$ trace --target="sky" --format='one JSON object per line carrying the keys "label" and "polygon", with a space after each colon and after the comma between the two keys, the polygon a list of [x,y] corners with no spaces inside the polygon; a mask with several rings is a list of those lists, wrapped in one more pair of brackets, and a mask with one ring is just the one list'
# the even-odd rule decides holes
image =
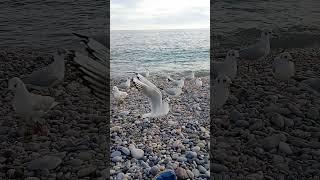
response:
{"label": "sky", "polygon": [[161,29],[188,29],[209,28],[210,24],[210,0],[111,0],[110,8],[111,8],[110,14],[111,30],[138,30]]}

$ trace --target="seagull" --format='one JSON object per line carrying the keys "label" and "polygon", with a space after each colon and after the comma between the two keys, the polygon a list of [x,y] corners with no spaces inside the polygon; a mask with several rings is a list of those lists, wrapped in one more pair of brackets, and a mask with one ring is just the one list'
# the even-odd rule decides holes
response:
{"label": "seagull", "polygon": [[[239,53],[241,59],[244,59],[254,61],[260,60],[265,58],[270,52],[270,39],[273,31],[265,29],[261,32],[261,35],[260,40],[256,43],[245,48],[240,50]],[[249,69],[249,65],[248,63],[248,67]]]}
{"label": "seagull", "polygon": [[292,61],[293,58],[292,58],[291,54],[287,52],[284,52],[282,53],[274,59],[273,68],[273,73],[276,79],[289,82],[290,78],[295,75],[295,67],[293,62]]}
{"label": "seagull", "polygon": [[123,89],[127,89],[131,87],[130,86],[131,79],[128,78],[127,80],[119,85],[119,88]]}
{"label": "seagull", "polygon": [[141,75],[139,74],[137,74],[135,78],[134,76],[132,80],[136,88],[141,91],[149,98],[151,106],[151,112],[143,115],[142,118],[155,117],[161,117],[167,115],[169,111],[169,106],[168,102],[164,101],[163,101],[161,92],[156,86]]}
{"label": "seagull", "polygon": [[203,83],[202,84],[201,78],[197,78],[195,82],[195,83],[198,88],[202,87]]}
{"label": "seagull", "polygon": [[36,123],[37,126],[39,122],[38,120],[51,109],[60,103],[56,102],[54,98],[49,96],[44,96],[36,94],[30,93],[21,79],[17,77],[13,77],[15,78],[10,79],[8,83],[8,89],[14,92],[14,97],[12,102],[13,108],[18,115],[26,120],[27,124],[32,123]]}
{"label": "seagull", "polygon": [[64,50],[58,50],[54,55],[53,57],[54,59],[53,63],[42,69],[35,71],[30,74],[23,77],[21,77],[21,79],[27,86],[35,89],[48,88],[55,86],[60,83],[63,82],[65,73],[65,63],[64,59],[66,51]]}
{"label": "seagull", "polygon": [[225,75],[220,75],[215,79],[215,83],[212,90],[212,103],[215,110],[217,110],[223,107],[223,106],[227,100],[229,96],[229,88],[231,81],[229,77]]}
{"label": "seagull", "polygon": [[237,73],[237,60],[239,57],[239,52],[236,50],[229,50],[225,59],[223,62],[219,62],[217,61],[213,62],[213,69],[210,71],[213,73],[213,77],[215,78],[219,76],[220,74],[224,74],[228,76],[229,78],[233,79],[236,77]]}
{"label": "seagull", "polygon": [[121,102],[129,95],[127,93],[119,90],[117,86],[113,86],[113,95],[116,100],[120,102]]}
{"label": "seagull", "polygon": [[145,72],[141,72],[140,74],[145,77],[148,78],[150,74],[150,72],[146,67],[145,69],[146,71]]}
{"label": "seagull", "polygon": [[182,88],[178,87],[172,87],[174,88],[169,88],[165,90],[166,93],[171,96],[176,97],[180,96],[182,92]]}
{"label": "seagull", "polygon": [[168,75],[167,80],[173,82],[173,85],[176,87],[183,88],[184,87],[184,83],[185,79],[183,76],[181,79],[177,80],[175,80],[169,76]]}
{"label": "seagull", "polygon": [[189,80],[193,80],[195,77],[194,71],[190,71],[192,72],[184,79]]}

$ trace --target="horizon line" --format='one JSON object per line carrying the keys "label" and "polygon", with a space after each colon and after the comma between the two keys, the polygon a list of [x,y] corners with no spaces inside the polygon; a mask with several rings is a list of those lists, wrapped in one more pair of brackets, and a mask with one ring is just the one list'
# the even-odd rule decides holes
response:
{"label": "horizon line", "polygon": [[140,31],[145,30],[143,31],[154,30],[193,30],[206,29],[210,29],[210,27],[206,27],[204,28],[163,28],[147,29],[110,29],[110,31]]}

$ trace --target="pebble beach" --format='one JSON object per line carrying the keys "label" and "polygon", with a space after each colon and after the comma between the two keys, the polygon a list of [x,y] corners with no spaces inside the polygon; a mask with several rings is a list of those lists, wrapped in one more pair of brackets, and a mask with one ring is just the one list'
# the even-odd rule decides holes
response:
{"label": "pebble beach", "polygon": [[[49,179],[75,179],[97,179],[101,180],[106,179],[109,173],[108,166],[108,159],[109,155],[107,149],[109,130],[108,122],[106,117],[108,113],[105,104],[100,101],[90,93],[89,89],[82,85],[78,72],[71,64],[71,61],[66,60],[66,73],[64,82],[56,87],[52,88],[53,96],[59,104],[50,111],[42,118],[47,124],[49,131],[48,136],[35,135],[24,136],[21,132],[20,124],[22,119],[16,116],[11,104],[13,94],[7,91],[7,81],[1,79],[0,90],[1,98],[0,103],[1,107],[0,124],[0,179],[26,179],[30,180]],[[30,73],[34,70],[43,67],[53,61],[49,54],[42,54],[35,51],[20,49],[22,50],[0,50],[0,74],[1,78],[8,79]],[[44,89],[40,91],[34,90],[29,92],[44,95],[50,95],[49,90]]]}
{"label": "pebble beach", "polygon": [[270,180],[289,179],[310,179],[315,180],[320,178],[319,169],[320,165],[319,161],[320,149],[319,137],[320,127],[320,117],[319,113],[320,101],[318,93],[301,85],[301,80],[313,77],[319,77],[320,59],[319,48],[307,48],[303,49],[289,49],[285,52],[290,52],[295,63],[296,77],[290,81],[288,87],[286,82],[280,82],[273,77],[272,70],[272,63],[275,56],[283,51],[280,49],[274,49],[266,59],[257,63],[256,68],[252,71],[247,72],[247,61],[238,61],[239,68],[238,75],[230,87],[231,95],[224,107],[223,111],[216,114],[211,114],[211,146],[210,150],[211,156],[211,177],[218,179],[266,179]]}
{"label": "pebble beach", "polygon": [[[110,123],[111,157],[111,167],[110,171],[111,179],[152,179],[160,172],[166,170],[174,170],[179,178],[186,179],[209,179],[210,175],[209,146],[210,142],[209,99],[209,76],[200,77],[204,87],[198,88],[194,85],[194,80],[186,81],[183,89],[183,93],[178,97],[172,97],[168,96],[162,91],[163,99],[169,97],[170,112],[165,116],[158,118],[148,118],[142,119],[141,115],[150,111],[149,101],[145,95],[134,87],[127,90],[128,96],[122,104],[118,104],[111,96],[111,119]],[[170,82],[167,82],[163,76],[152,73],[148,79],[161,89],[165,89],[170,87]],[[111,82],[111,87],[120,84],[119,80],[114,78]],[[175,74],[177,78],[183,76]],[[195,73],[196,78],[198,73]]]}

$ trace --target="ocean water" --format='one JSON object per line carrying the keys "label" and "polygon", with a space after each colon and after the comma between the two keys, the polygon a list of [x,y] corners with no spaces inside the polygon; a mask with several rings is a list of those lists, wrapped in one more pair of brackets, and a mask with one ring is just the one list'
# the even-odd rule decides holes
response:
{"label": "ocean water", "polygon": [[210,29],[190,29],[188,30],[134,30],[130,31],[118,30],[111,31],[110,37],[111,59],[111,75],[120,76],[125,76],[127,71],[142,71],[146,68],[155,73],[170,72],[181,72],[181,73],[192,70],[202,72],[209,71],[210,59],[210,55],[209,51],[210,47]]}
{"label": "ocean water", "polygon": [[75,32],[84,34],[94,38],[107,45],[107,29],[108,25],[106,20],[108,16],[108,6],[106,0],[96,0],[92,1],[84,0],[25,0],[21,1],[17,0],[2,0],[0,4],[1,13],[0,20],[0,48],[21,48],[34,49],[47,52],[51,52],[57,48],[60,47],[75,49],[79,46],[79,41],[70,33]]}
{"label": "ocean water", "polygon": [[213,38],[214,48],[229,48],[242,46],[249,42],[257,39],[260,35],[260,30],[264,28],[272,29],[280,37],[272,39],[271,44],[271,48],[300,48],[314,46],[319,46],[320,38],[320,1],[314,0],[307,0],[303,1],[295,0],[285,0],[281,1],[277,0],[269,0],[265,1],[261,0],[245,0],[241,1],[233,0],[225,0],[221,1],[213,1],[212,17],[213,23]]}

